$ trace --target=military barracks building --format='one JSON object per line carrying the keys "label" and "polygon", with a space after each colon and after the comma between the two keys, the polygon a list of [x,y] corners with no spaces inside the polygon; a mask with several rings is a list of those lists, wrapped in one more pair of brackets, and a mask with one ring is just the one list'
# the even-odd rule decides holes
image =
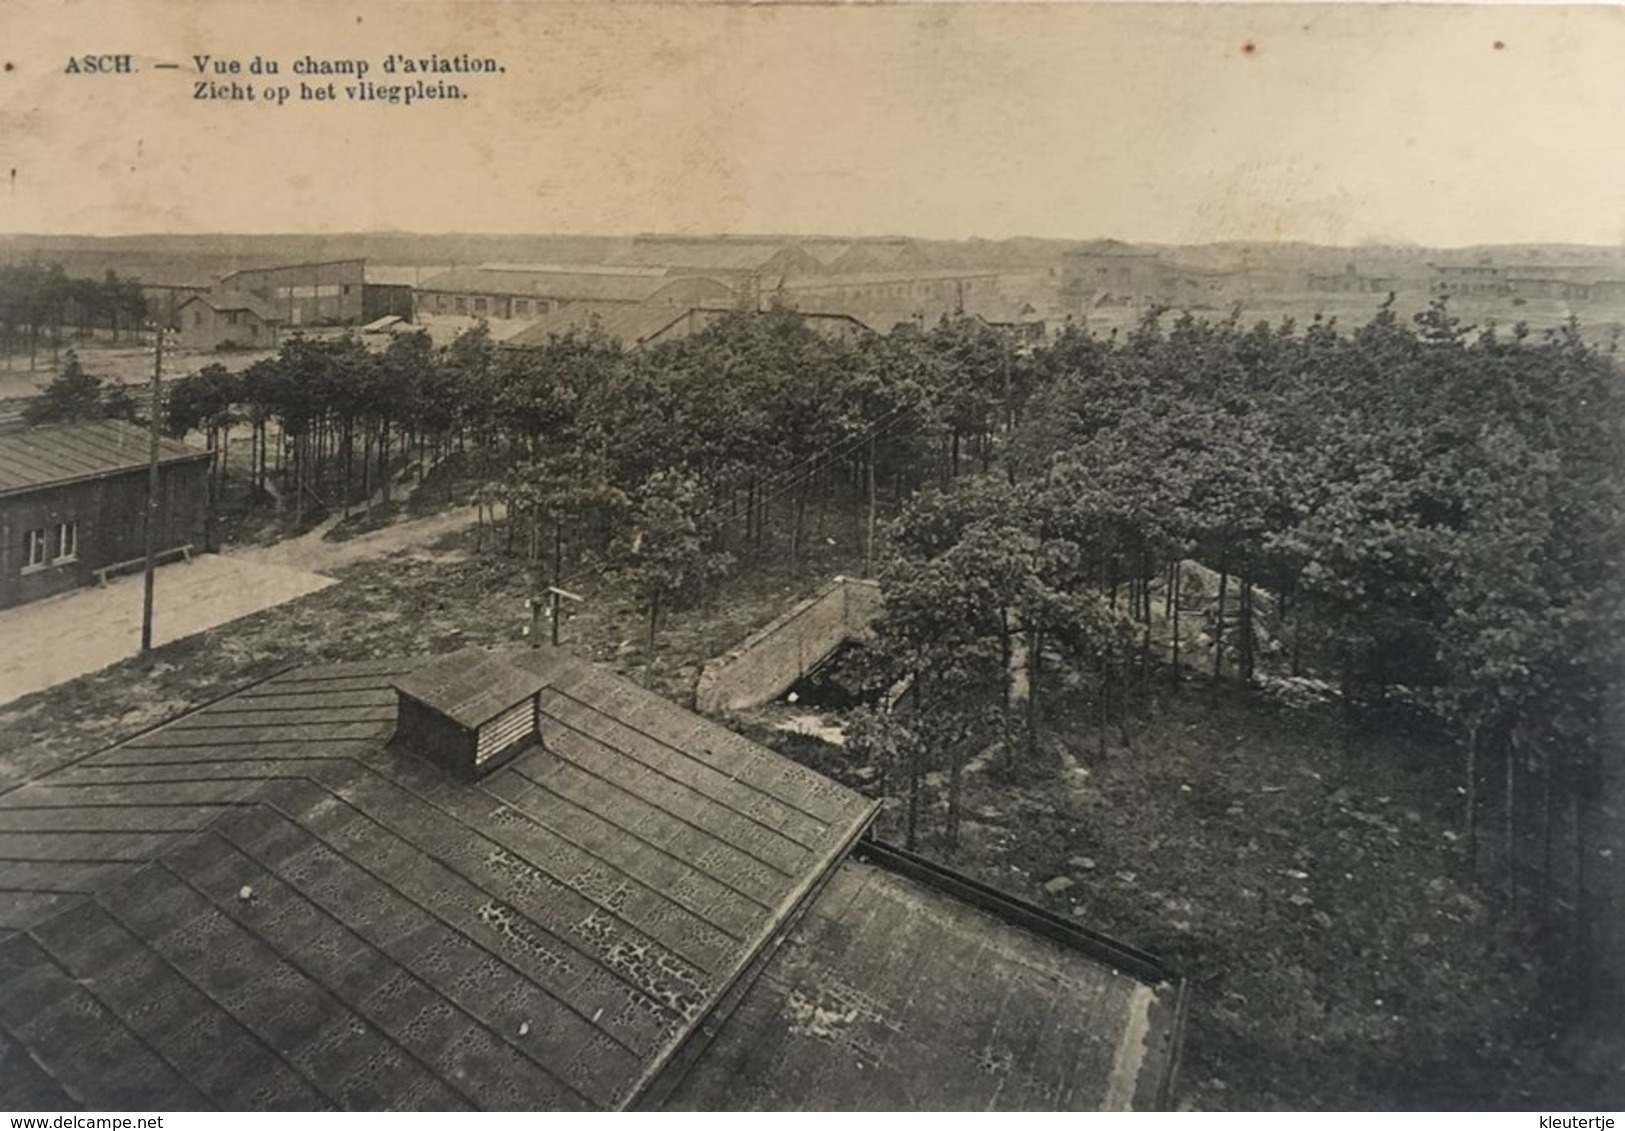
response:
{"label": "military barracks building", "polygon": [[429,278],[417,287],[416,304],[421,314],[458,315],[496,319],[537,319],[572,303],[641,304],[663,307],[694,307],[733,300],[734,290],[717,279],[698,276],[674,276],[659,268],[603,266],[493,265],[473,268],[456,268]]}
{"label": "military barracks building", "polygon": [[[0,433],[0,608],[28,602],[86,584],[111,571],[137,564],[144,558],[144,524],[147,511],[150,433],[120,420],[55,425]],[[208,472],[212,455],[167,439],[160,441],[160,489],[156,548],[164,558],[205,548],[208,525]]]}

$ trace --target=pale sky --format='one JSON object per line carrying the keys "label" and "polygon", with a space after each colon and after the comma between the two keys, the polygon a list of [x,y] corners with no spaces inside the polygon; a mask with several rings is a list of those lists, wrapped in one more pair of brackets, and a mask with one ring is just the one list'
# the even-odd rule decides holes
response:
{"label": "pale sky", "polygon": [[[1168,242],[1257,239],[1430,244],[1544,241],[1625,242],[1625,9],[1614,7],[968,4],[775,5],[474,3],[4,0],[0,15],[0,233],[305,232],[368,230],[623,233],[653,231],[1092,237]],[[464,85],[469,99],[409,107],[346,102],[340,76],[336,102],[195,102],[193,55],[278,58],[280,74],[236,79],[298,87],[293,59],[369,58],[375,82],[402,82],[377,70],[387,53],[497,56],[504,76],[437,76]],[[64,75],[70,55],[131,53],[135,75]]]}

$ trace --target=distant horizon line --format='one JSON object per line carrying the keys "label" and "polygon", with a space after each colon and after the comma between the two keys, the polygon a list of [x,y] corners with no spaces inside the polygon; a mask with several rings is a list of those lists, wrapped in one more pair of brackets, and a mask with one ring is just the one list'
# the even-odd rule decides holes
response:
{"label": "distant horizon line", "polygon": [[929,236],[904,234],[854,235],[834,233],[714,232],[679,232],[645,231],[618,233],[579,231],[428,231],[386,228],[331,231],[226,231],[105,233],[82,231],[56,231],[0,232],[0,241],[63,239],[109,241],[228,239],[332,239],[355,238],[448,239],[576,239],[625,240],[651,239],[780,242],[842,241],[851,243],[901,241],[956,244],[999,244],[1022,243],[1082,244],[1113,242],[1142,246],[1187,248],[1247,245],[1324,248],[1351,251],[1382,249],[1460,251],[1493,248],[1538,248],[1565,247],[1604,251],[1625,251],[1625,243],[1598,243],[1575,240],[1515,240],[1453,244],[1430,244],[1408,240],[1369,238],[1352,243],[1303,239],[1234,238],[1199,241],[1176,241],[1108,236]]}

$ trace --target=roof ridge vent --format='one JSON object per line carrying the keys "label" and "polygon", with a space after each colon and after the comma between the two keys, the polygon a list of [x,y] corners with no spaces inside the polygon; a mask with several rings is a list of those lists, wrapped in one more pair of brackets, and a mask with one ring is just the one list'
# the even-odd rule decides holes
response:
{"label": "roof ridge vent", "polygon": [[423,757],[463,780],[474,780],[489,773],[526,750],[539,745],[540,691],[548,685],[547,677],[517,667],[490,653],[466,650],[438,659],[392,681],[397,694],[397,726],[392,744]]}

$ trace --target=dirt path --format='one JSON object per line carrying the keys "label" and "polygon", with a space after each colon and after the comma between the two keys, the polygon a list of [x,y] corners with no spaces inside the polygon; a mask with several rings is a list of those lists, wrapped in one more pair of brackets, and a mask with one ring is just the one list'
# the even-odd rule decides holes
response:
{"label": "dirt path", "polygon": [[[465,505],[415,520],[404,521],[339,542],[325,540],[327,523],[299,537],[268,546],[242,548],[216,555],[201,555],[193,564],[164,566],[156,574],[155,643],[163,644],[202,632],[295,599],[334,583],[333,573],[353,564],[428,546],[479,521],[475,507]],[[10,646],[0,658],[0,705],[113,664],[139,653],[141,576],[120,577],[106,587],[81,589],[0,613],[0,639]]]}
{"label": "dirt path", "polygon": [[315,572],[331,571],[362,561],[384,557],[399,551],[426,547],[443,537],[475,525],[478,520],[477,507],[457,506],[424,518],[404,520],[344,541],[328,541],[325,536],[335,523],[331,520],[298,537],[262,547],[245,547],[229,551],[227,556],[270,564],[289,565]]}
{"label": "dirt path", "polygon": [[[116,578],[103,587],[88,587],[0,612],[0,705],[113,664],[139,653],[143,602],[143,577],[136,574]],[[220,555],[202,555],[188,563],[167,564],[154,572],[154,643],[162,646],[312,593],[334,583],[294,561],[272,562]]]}

